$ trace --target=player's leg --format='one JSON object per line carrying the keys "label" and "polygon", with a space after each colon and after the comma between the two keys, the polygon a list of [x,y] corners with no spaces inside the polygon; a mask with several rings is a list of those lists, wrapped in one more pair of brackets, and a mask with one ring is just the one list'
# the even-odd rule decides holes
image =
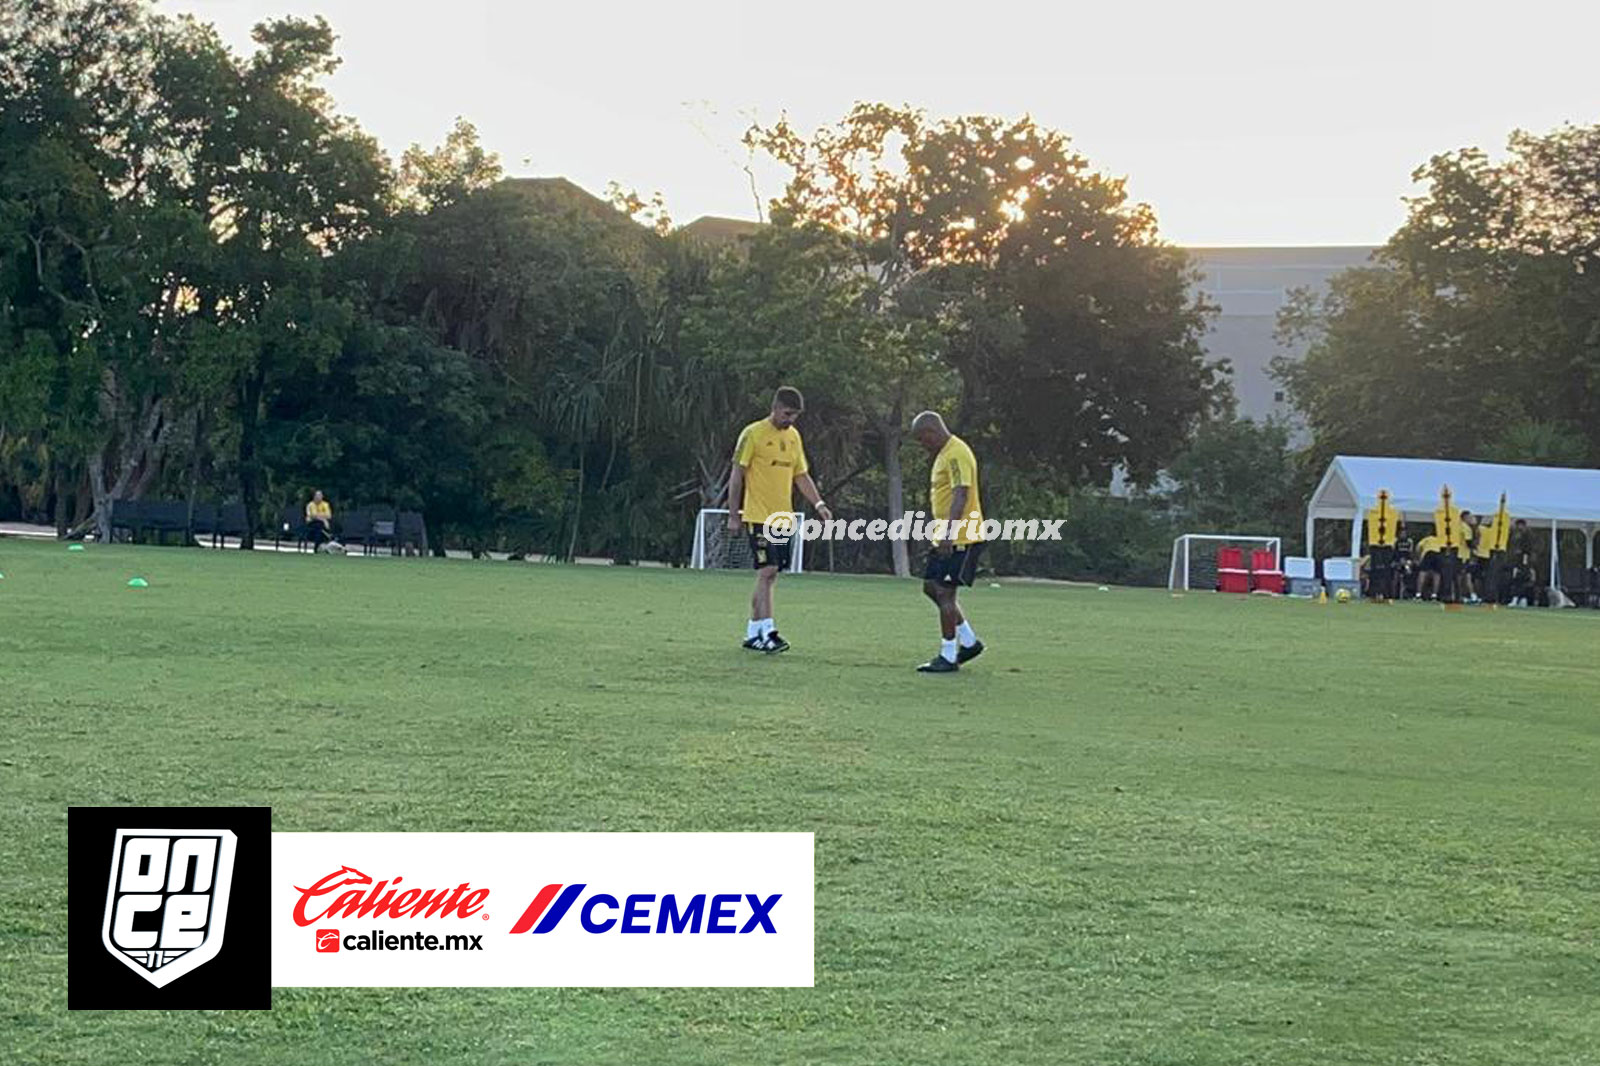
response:
{"label": "player's leg", "polygon": [[762,568],[758,567],[755,571],[747,623],[746,637],[742,647],[753,650],[759,650],[764,642],[763,622],[766,617],[766,606],[770,601],[770,584],[765,575],[770,568]]}
{"label": "player's leg", "polygon": [[746,637],[742,646],[748,650],[767,651],[768,635],[774,627],[772,616],[773,587],[775,583],[778,567],[772,556],[769,543],[758,527],[746,526],[750,546],[755,577]]}
{"label": "player's leg", "polygon": [[775,587],[781,567],[775,563],[759,570],[756,596],[760,617],[758,621],[762,643],[761,650],[770,652],[786,650],[788,645],[779,634],[776,627],[774,601]]}
{"label": "player's leg", "polygon": [[[966,621],[957,602],[956,594],[967,560],[965,551],[958,550],[945,555],[931,552],[924,576],[924,593],[936,606],[940,615],[941,643],[940,655],[917,667],[919,672],[932,673],[952,672],[958,669],[964,651],[958,634],[963,630],[971,634],[971,627]],[[965,655],[969,659],[981,652],[982,646],[973,634],[971,647],[978,649]]]}
{"label": "player's leg", "polygon": [[[958,646],[955,636],[956,622],[954,617],[956,613],[950,592],[940,577],[925,576],[923,587],[924,594],[933,602],[939,614],[941,634],[941,647],[939,655],[917,667],[918,672],[931,673],[953,672],[958,669],[957,658]],[[935,554],[929,561],[928,573],[942,572],[939,557]]]}
{"label": "player's leg", "polygon": [[983,542],[970,545],[960,553],[961,559],[955,570],[955,579],[950,588],[950,604],[956,624],[955,635],[958,642],[957,662],[963,664],[980,655],[984,649],[984,643],[979,639],[958,603],[958,591],[960,586],[972,587],[976,578],[977,563],[984,547]]}
{"label": "player's leg", "polygon": [[764,643],[761,650],[770,653],[786,651],[790,646],[777,630],[775,621],[774,592],[779,573],[789,566],[791,557],[791,545],[789,541],[770,541],[767,548],[767,558],[769,566],[762,571],[765,579],[762,626]]}

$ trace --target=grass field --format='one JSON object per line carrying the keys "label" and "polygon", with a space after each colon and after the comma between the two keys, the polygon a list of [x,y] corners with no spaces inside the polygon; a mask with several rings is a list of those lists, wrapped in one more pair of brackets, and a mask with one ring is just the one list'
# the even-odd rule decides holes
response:
{"label": "grass field", "polygon": [[[990,653],[955,677],[918,677],[909,668],[936,649],[933,612],[912,582],[815,576],[780,583],[778,615],[793,652],[764,658],[740,650],[746,574],[383,559],[360,560],[0,541],[0,1061],[13,1064],[691,1063],[1596,1064],[1600,1045],[1600,612],[1462,611],[1016,585],[972,590],[967,607]],[[816,832],[816,988],[782,990],[276,990],[272,1012],[66,1012],[64,822],[68,804],[270,804],[276,830],[795,830]]]}

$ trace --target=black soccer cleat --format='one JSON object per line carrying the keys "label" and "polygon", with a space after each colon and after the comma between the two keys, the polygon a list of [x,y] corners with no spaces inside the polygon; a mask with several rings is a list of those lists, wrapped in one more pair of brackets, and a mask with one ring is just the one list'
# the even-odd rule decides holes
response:
{"label": "black soccer cleat", "polygon": [[973,645],[959,648],[956,660],[957,664],[964,664],[977,657],[984,651],[985,646],[981,640],[975,640]]}
{"label": "black soccer cleat", "polygon": [[760,649],[769,654],[774,654],[786,651],[790,648],[790,644],[779,635],[778,631],[774,630],[768,635],[765,645]]}
{"label": "black soccer cleat", "polygon": [[957,672],[959,668],[958,664],[947,659],[940,655],[923,664],[917,666],[916,671],[926,673],[938,673]]}
{"label": "black soccer cleat", "polygon": [[741,646],[745,649],[755,651],[765,651],[765,641],[762,636],[758,635],[746,639]]}

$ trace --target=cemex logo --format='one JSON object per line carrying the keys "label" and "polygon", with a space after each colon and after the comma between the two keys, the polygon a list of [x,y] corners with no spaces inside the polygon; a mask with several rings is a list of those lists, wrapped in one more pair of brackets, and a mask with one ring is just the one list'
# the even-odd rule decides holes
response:
{"label": "cemex logo", "polygon": [[[699,893],[682,902],[675,894],[634,893],[626,895],[621,903],[616,895],[596,892],[590,895],[579,910],[578,921],[585,933],[602,934],[615,930],[623,934],[672,933],[747,934],[752,932],[777,933],[770,914],[783,894],[731,893],[711,894]],[[556,929],[588,886],[586,883],[544,885],[509,932],[545,934]]]}
{"label": "cemex logo", "polygon": [[399,889],[404,877],[398,876],[377,881],[360,870],[346,865],[315,882],[308,888],[294,887],[301,894],[292,915],[297,926],[309,926],[322,919],[359,917],[396,918],[469,917],[479,911],[490,894],[488,889],[473,890],[468,882],[463,882],[450,889]]}
{"label": "cemex logo", "polygon": [[[69,1007],[73,1009],[163,1008],[168,1009],[270,1009],[270,930],[264,905],[270,874],[270,808],[68,808]],[[203,966],[207,970],[199,978],[183,980]]]}

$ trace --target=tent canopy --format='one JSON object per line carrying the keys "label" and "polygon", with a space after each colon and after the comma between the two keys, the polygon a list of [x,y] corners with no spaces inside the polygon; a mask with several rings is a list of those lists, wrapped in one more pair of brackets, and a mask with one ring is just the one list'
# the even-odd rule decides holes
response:
{"label": "tent canopy", "polygon": [[1541,527],[1573,527],[1591,534],[1600,521],[1600,470],[1544,467],[1459,461],[1340,455],[1332,461],[1309,502],[1306,515],[1307,551],[1311,551],[1314,522],[1320,518],[1352,521],[1352,555],[1360,549],[1358,525],[1366,510],[1376,505],[1379,490],[1389,490],[1391,503],[1407,521],[1431,521],[1443,486],[1450,486],[1454,506],[1486,516],[1495,514],[1504,491],[1511,516]]}
{"label": "tent canopy", "polygon": [[1552,521],[1571,526],[1600,523],[1600,470],[1574,469],[1457,461],[1338,455],[1332,462],[1308,504],[1308,518],[1351,518],[1376,505],[1379,490],[1388,490],[1392,504],[1409,519],[1431,518],[1440,501],[1441,486],[1449,485],[1455,507],[1492,517],[1504,492],[1512,515],[1545,527]]}

